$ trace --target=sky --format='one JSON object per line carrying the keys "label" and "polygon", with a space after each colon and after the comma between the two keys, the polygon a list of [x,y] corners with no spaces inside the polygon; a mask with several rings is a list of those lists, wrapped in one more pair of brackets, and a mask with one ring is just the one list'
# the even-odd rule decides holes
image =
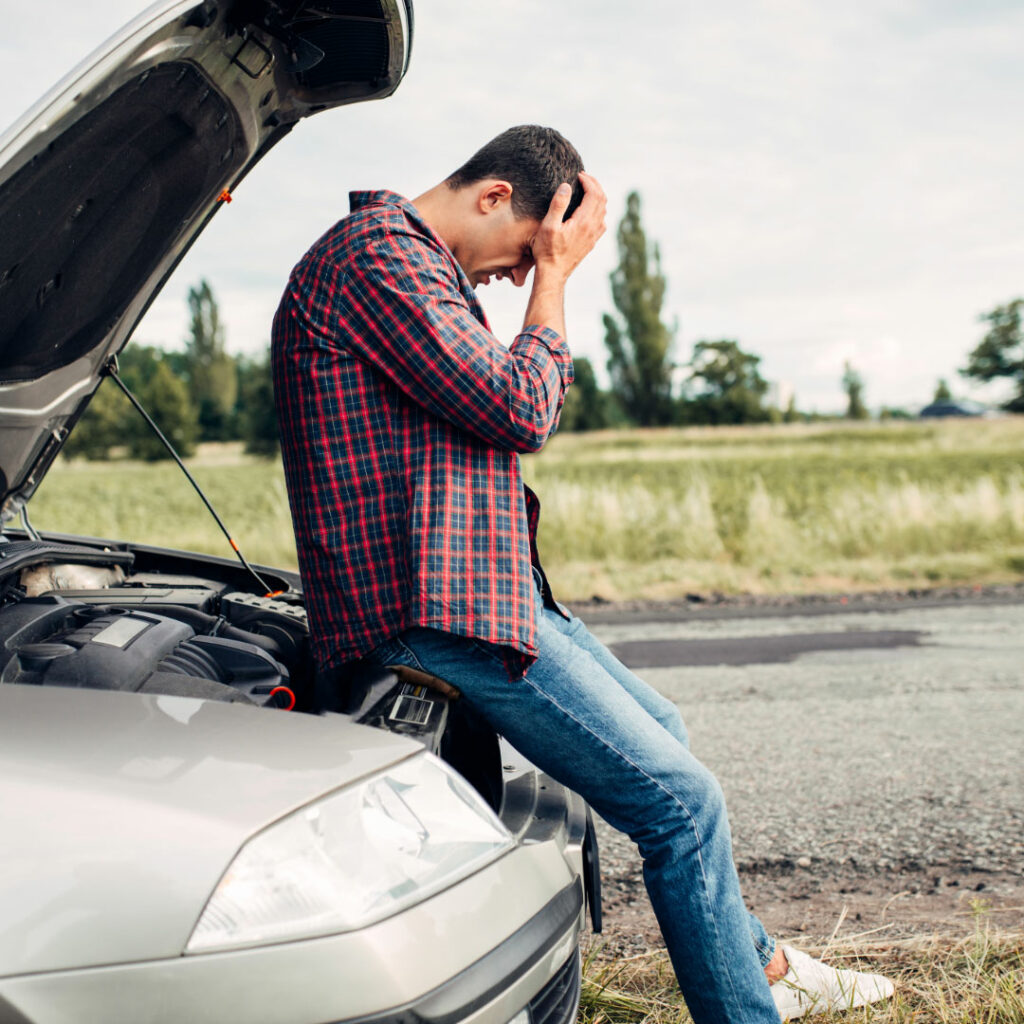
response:
{"label": "sky", "polygon": [[[569,346],[604,371],[602,314],[612,310],[608,276],[617,262],[615,231],[631,189],[640,192],[647,238],[659,246],[668,284],[663,318],[678,325],[674,358],[685,364],[699,339],[731,338],[762,358],[762,375],[793,392],[800,410],[839,411],[844,403],[840,382],[846,360],[862,374],[869,406],[923,406],[944,376],[956,394],[994,401],[1006,388],[973,386],[956,373],[985,330],[978,315],[1024,294],[1024,134],[1022,130],[1024,6],[1013,0],[865,0],[857,4],[800,0],[745,0],[713,5],[689,0],[419,1],[410,71],[392,98],[328,111],[304,122],[245,179],[190,252],[136,331],[137,340],[179,348],[187,332],[186,290],[204,277],[211,281],[226,324],[229,351],[256,353],[268,343],[270,322],[289,270],[318,235],[347,212],[349,189],[390,188],[412,198],[439,182],[481,144],[513,123],[552,124],[573,141],[609,196],[608,231],[568,284],[566,305]],[[1,0],[0,93],[5,98],[0,130],[146,4],[125,0],[86,5],[77,0]],[[495,332],[507,344],[520,326],[527,293],[498,281],[479,291]]]}

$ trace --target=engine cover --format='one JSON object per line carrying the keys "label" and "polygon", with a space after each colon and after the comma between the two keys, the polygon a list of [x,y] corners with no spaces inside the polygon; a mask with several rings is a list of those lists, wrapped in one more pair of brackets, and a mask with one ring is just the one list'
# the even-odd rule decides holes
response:
{"label": "engine cover", "polygon": [[259,645],[232,638],[198,633],[186,622],[140,608],[126,608],[80,603],[54,596],[24,600],[4,610],[0,620],[0,639],[2,643],[0,682],[152,692],[292,706],[288,670]]}

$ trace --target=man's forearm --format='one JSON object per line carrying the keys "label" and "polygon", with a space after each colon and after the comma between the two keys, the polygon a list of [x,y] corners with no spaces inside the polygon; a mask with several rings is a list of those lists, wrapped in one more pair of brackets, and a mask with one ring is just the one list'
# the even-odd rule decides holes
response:
{"label": "man's forearm", "polygon": [[537,325],[547,327],[553,330],[565,339],[564,297],[565,279],[556,272],[537,267],[534,273],[533,286],[524,319],[524,326]]}

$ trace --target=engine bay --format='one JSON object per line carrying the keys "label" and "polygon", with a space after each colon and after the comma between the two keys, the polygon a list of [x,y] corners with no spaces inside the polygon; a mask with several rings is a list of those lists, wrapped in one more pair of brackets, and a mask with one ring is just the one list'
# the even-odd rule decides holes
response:
{"label": "engine bay", "polygon": [[[0,683],[87,688],[190,697],[309,713],[323,712],[324,677],[318,678],[310,654],[307,619],[301,593],[284,575],[263,571],[263,578],[278,590],[266,595],[251,592],[251,577],[228,560],[161,549],[0,536]],[[339,711],[359,722],[410,736],[445,757],[454,732],[447,697],[434,691],[400,680],[394,672],[357,667],[342,677],[335,673],[326,681],[340,696],[327,710]]]}
{"label": "engine bay", "polygon": [[30,540],[6,540],[0,548],[0,684],[54,685],[179,695],[292,709],[308,702],[310,677],[305,610],[297,601],[240,592],[223,580],[173,571],[136,570],[136,556],[130,551]]}

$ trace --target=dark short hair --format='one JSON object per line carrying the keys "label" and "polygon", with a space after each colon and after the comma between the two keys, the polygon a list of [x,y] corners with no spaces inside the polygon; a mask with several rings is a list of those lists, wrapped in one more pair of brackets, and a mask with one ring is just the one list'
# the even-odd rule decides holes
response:
{"label": "dark short hair", "polygon": [[464,164],[447,178],[446,182],[454,191],[482,180],[495,178],[507,181],[512,185],[512,209],[516,217],[540,220],[545,217],[555,192],[561,183],[568,182],[573,188],[573,194],[563,219],[568,219],[583,199],[583,189],[577,175],[583,168],[582,160],[577,150],[555,129],[534,125],[521,125],[510,128],[486,144]]}

